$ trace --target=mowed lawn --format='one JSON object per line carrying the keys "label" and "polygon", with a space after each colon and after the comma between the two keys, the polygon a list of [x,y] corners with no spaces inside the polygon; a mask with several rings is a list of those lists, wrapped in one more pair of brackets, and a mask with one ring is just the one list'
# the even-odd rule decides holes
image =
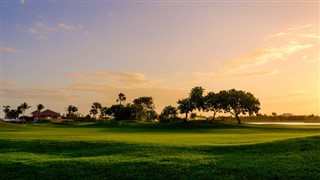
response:
{"label": "mowed lawn", "polygon": [[320,179],[320,126],[291,126],[269,125],[241,125],[225,122],[215,122],[211,123],[201,122],[178,123],[166,124],[132,122],[128,121],[101,123],[50,122],[22,125],[0,123],[0,179]]}

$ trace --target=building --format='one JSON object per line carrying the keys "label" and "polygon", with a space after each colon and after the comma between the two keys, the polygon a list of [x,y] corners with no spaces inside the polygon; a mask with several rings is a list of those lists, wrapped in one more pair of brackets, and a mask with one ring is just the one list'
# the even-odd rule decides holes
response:
{"label": "building", "polygon": [[290,117],[294,115],[291,113],[284,113],[280,116]]}
{"label": "building", "polygon": [[42,119],[60,119],[60,114],[51,110],[47,109],[48,110],[45,110],[41,112],[42,111],[37,110],[31,113],[32,114],[34,119],[37,120],[41,118]]}

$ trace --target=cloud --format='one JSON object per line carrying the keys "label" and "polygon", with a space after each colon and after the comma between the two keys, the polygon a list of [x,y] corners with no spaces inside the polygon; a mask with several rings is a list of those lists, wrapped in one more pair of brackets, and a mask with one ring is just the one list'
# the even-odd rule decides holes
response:
{"label": "cloud", "polygon": [[0,48],[0,52],[17,52],[18,50],[14,48],[7,47],[3,47],[1,46]]}
{"label": "cloud", "polygon": [[71,72],[65,73],[66,76],[83,81],[92,82],[96,82],[100,83],[101,82],[105,82],[106,84],[105,85],[116,87],[125,87],[129,88],[147,86],[152,82],[151,80],[146,78],[144,74],[139,73],[125,72],[112,72],[102,71],[99,71],[95,72]]}
{"label": "cloud", "polygon": [[266,99],[273,101],[276,100],[290,99],[293,100],[300,100],[313,99],[317,100],[317,95],[302,89],[291,89],[284,92],[282,92],[277,95],[265,98]]}
{"label": "cloud", "polygon": [[288,42],[290,43],[277,47],[269,47],[262,49],[258,49],[233,59],[222,61],[221,63],[224,67],[232,69],[242,69],[246,68],[250,66],[254,66],[264,64],[272,60],[282,60],[295,53],[300,51],[315,46],[312,44],[302,44],[295,42]]}
{"label": "cloud", "polygon": [[[82,25],[67,24],[62,22],[61,22],[57,24],[53,24],[46,22],[41,22],[37,21],[39,22],[34,22],[33,26],[29,28],[28,32],[34,35],[36,39],[44,40],[49,39],[50,35],[53,33],[61,32],[66,31],[78,31],[83,33],[87,35],[90,34],[89,32],[85,31]],[[42,15],[39,19],[43,19]]]}
{"label": "cloud", "polygon": [[311,24],[306,24],[308,25],[304,25],[290,28],[288,29],[291,31],[299,30],[309,28],[314,26]]}
{"label": "cloud", "polygon": [[24,0],[20,0],[20,4],[23,5],[27,2]]}
{"label": "cloud", "polygon": [[46,27],[47,25],[45,23],[41,22],[35,22],[34,25],[38,27]]}
{"label": "cloud", "polygon": [[251,51],[240,56],[230,59],[220,61],[220,65],[221,65],[229,70],[235,70],[244,69],[248,67],[261,65],[269,62],[275,60],[283,60],[288,59],[288,57],[294,54],[309,48],[314,47],[318,45],[318,41],[313,41],[320,39],[318,32],[319,28],[309,24],[302,26],[290,28],[286,31],[268,35],[264,39],[264,40],[271,43],[271,45]]}
{"label": "cloud", "polygon": [[36,29],[30,28],[29,31],[30,33],[35,34],[39,33]]}
{"label": "cloud", "polygon": [[40,100],[61,101],[70,100],[75,98],[75,96],[69,95],[67,91],[63,89],[56,88],[42,87],[31,87],[24,86],[12,81],[4,80],[2,81],[1,81],[3,96],[7,98],[26,99],[34,100],[32,99]]}
{"label": "cloud", "polygon": [[67,25],[69,24],[59,23],[58,26],[58,28],[68,30],[78,29],[78,27],[74,25],[71,24]]}
{"label": "cloud", "polygon": [[261,71],[257,71],[245,72],[238,71],[232,72],[230,71],[226,73],[220,73],[222,74],[216,73],[209,73],[197,72],[193,72],[192,75],[197,78],[207,81],[215,81],[227,79],[231,79],[238,78],[247,77],[264,76],[273,75],[278,73],[278,71],[276,70],[265,70]]}

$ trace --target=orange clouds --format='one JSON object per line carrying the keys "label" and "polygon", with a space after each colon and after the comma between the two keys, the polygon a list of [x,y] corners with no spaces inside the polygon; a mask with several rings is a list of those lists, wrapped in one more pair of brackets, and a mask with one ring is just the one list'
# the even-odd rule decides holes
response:
{"label": "orange clouds", "polygon": [[[35,22],[33,26],[28,30],[29,32],[30,33],[34,35],[36,39],[44,40],[49,39],[49,37],[50,33],[57,32],[61,30],[78,30],[86,34],[90,34],[90,33],[84,30],[81,24],[77,25],[71,24],[62,23],[62,22],[55,25],[56,24],[53,24],[45,22]],[[39,19],[43,19],[42,17]]]}
{"label": "orange clouds", "polygon": [[67,90],[57,88],[39,87],[27,87],[16,83],[16,82],[6,80],[2,80],[1,83],[2,87],[1,91],[3,92],[4,97],[15,98],[25,99],[27,98],[32,99],[43,100],[58,101],[63,100],[61,101],[69,100],[74,98],[74,96],[68,94]]}
{"label": "orange clouds", "polygon": [[[114,72],[98,71],[96,72],[71,72],[64,74],[67,76],[81,81],[82,85],[89,85],[91,88],[94,87],[100,90],[103,86],[108,87],[131,88],[141,87],[145,87],[149,85],[152,81],[152,80],[146,78],[144,74],[139,73],[123,72]],[[70,84],[74,87],[80,87],[80,84],[74,85],[76,84]]]}
{"label": "orange clouds", "polygon": [[18,50],[14,48],[6,47],[1,46],[0,48],[0,52],[17,52]]}
{"label": "orange clouds", "polygon": [[273,60],[283,60],[296,53],[300,52],[304,50],[318,45],[319,41],[314,41],[314,39],[319,39],[318,33],[316,33],[320,30],[312,25],[307,25],[291,28],[285,32],[276,33],[268,36],[264,38],[266,42],[271,42],[271,45],[264,48],[257,49],[232,59],[221,61],[220,64],[224,67],[228,69],[244,69],[248,67],[260,65],[267,63]]}

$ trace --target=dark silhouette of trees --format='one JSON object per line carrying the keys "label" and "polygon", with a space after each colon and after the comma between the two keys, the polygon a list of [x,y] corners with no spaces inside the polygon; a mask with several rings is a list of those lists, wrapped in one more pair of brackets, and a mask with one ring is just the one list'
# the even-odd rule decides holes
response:
{"label": "dark silhouette of trees", "polygon": [[97,119],[96,115],[98,114],[102,107],[100,103],[96,102],[94,102],[91,107],[90,114],[92,114],[95,119]]}
{"label": "dark silhouette of trees", "polygon": [[37,105],[37,110],[40,111],[45,108],[44,105],[40,104]]}
{"label": "dark silhouette of trees", "polygon": [[9,118],[8,117],[8,113],[10,112],[10,108],[12,108],[8,105],[4,106],[3,107],[3,112],[5,113],[5,117]]}
{"label": "dark silhouette of trees", "polygon": [[156,114],[154,110],[155,109],[155,105],[152,97],[148,97],[147,96],[143,97],[140,97],[136,99],[134,99],[133,104],[135,106],[136,110],[136,119],[149,120],[153,120]]}
{"label": "dark silhouette of trees", "polygon": [[238,122],[238,124],[241,124],[241,121],[239,117],[240,114],[246,115],[248,113],[249,115],[258,114],[258,113],[260,109],[260,104],[259,100],[254,97],[254,95],[249,92],[247,92],[240,90],[230,89],[232,90],[225,91],[221,91],[219,92],[222,104],[222,108],[224,112],[228,112],[235,116]]}
{"label": "dark silhouette of trees", "polygon": [[17,109],[9,109],[11,108],[8,104],[7,106],[3,106],[3,112],[5,113],[5,117],[9,119],[15,119],[19,117],[19,116],[22,112],[20,105],[19,107],[18,105]]}
{"label": "dark silhouette of trees", "polygon": [[188,115],[191,112],[196,109],[200,111],[200,110],[213,111],[213,116],[212,120],[214,120],[216,114],[222,112],[231,114],[235,116],[239,124],[241,124],[241,121],[239,117],[240,114],[246,115],[247,114],[251,115],[258,114],[260,108],[260,104],[259,100],[255,98],[253,94],[244,91],[232,89],[227,91],[223,90],[218,93],[210,92],[205,96],[203,97],[204,88],[197,86],[193,88],[189,94],[189,98],[182,99],[178,101],[178,108],[181,114],[185,114],[185,122],[187,121]]}
{"label": "dark silhouette of trees", "polygon": [[212,111],[213,113],[212,120],[214,120],[217,113],[222,112],[222,100],[220,96],[220,93],[209,92],[204,98],[204,102],[205,110],[208,111]]}
{"label": "dark silhouette of trees", "polygon": [[121,93],[118,94],[118,99],[116,101],[117,103],[118,101],[121,106],[123,101],[124,103],[126,100],[125,94]]}
{"label": "dark silhouette of trees", "polygon": [[75,112],[79,111],[78,110],[78,108],[72,105],[69,105],[66,109],[67,113],[66,117],[67,115],[67,118],[71,118],[71,119],[75,118],[76,114],[75,116]]}
{"label": "dark silhouette of trees", "polygon": [[19,106],[21,111],[22,111],[23,115],[24,117],[25,115],[25,111],[31,107],[32,106],[30,106],[25,102],[23,103]]}
{"label": "dark silhouette of trees", "polygon": [[189,98],[185,98],[185,99],[178,100],[178,109],[180,113],[181,114],[185,114],[185,117],[184,122],[187,122],[188,114],[193,111],[194,107],[194,105],[190,99]]}
{"label": "dark silhouette of trees", "polygon": [[197,86],[193,88],[192,87],[190,94],[189,93],[189,98],[192,104],[194,109],[203,110],[205,109],[205,105],[203,95],[204,90],[201,86]]}
{"label": "dark silhouette of trees", "polygon": [[168,106],[166,106],[162,111],[159,117],[161,121],[169,121],[171,122],[175,117],[176,119],[177,113],[178,115],[178,110],[177,108],[170,105]]}
{"label": "dark silhouette of trees", "polygon": [[109,108],[105,110],[107,111],[105,113],[111,116],[116,120],[131,120],[135,119],[136,109],[134,105],[128,104],[124,106],[125,105],[115,104],[117,105],[113,105]]}

